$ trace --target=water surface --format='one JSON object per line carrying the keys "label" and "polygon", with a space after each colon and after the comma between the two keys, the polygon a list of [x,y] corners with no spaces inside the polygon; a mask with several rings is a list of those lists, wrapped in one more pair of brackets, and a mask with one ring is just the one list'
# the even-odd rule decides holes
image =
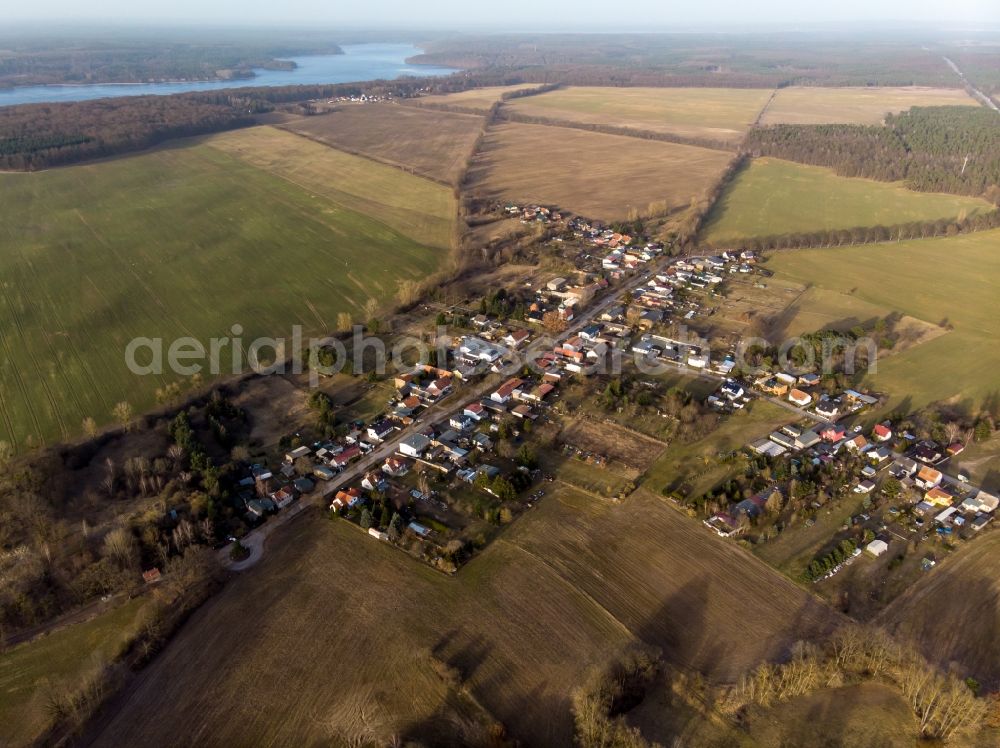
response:
{"label": "water surface", "polygon": [[258,74],[254,78],[222,81],[168,82],[125,84],[40,85],[0,89],[0,106],[31,103],[79,101],[102,98],[154,94],[163,95],[187,92],[247,87],[339,83],[384,79],[394,79],[406,76],[439,76],[456,72],[453,68],[425,65],[410,65],[405,62],[407,58],[421,53],[420,48],[407,44],[375,43],[371,44],[343,45],[344,55],[316,55],[291,58],[298,66],[293,70],[254,70]]}

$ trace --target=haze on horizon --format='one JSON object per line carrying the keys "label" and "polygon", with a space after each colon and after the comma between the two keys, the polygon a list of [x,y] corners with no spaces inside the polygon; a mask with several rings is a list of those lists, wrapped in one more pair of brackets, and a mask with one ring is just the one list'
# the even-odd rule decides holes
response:
{"label": "haze on horizon", "polygon": [[821,6],[796,0],[763,0],[755,4],[739,0],[718,0],[695,7],[677,0],[629,0],[582,8],[577,0],[511,0],[487,6],[476,6],[466,0],[427,0],[421,4],[402,0],[377,0],[348,6],[317,0],[287,0],[281,3],[254,0],[177,0],[151,8],[131,0],[105,0],[97,8],[82,13],[80,5],[72,0],[39,0],[33,3],[10,5],[4,10],[5,22],[74,22],[114,25],[178,23],[250,26],[260,24],[294,25],[308,22],[311,26],[346,27],[425,27],[508,31],[611,30],[654,31],[695,28],[731,29],[743,26],[788,28],[797,25],[848,25],[891,21],[904,24],[938,23],[957,28],[1000,25],[1000,2],[993,0],[843,0]]}

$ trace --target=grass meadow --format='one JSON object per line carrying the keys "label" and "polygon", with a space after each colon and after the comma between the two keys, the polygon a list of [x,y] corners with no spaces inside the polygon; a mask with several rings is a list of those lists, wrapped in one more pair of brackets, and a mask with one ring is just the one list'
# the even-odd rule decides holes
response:
{"label": "grass meadow", "polygon": [[644,485],[654,492],[683,490],[687,495],[699,495],[729,479],[734,472],[742,469],[741,465],[721,462],[718,455],[741,450],[749,443],[767,434],[782,425],[796,421],[795,414],[773,403],[758,398],[749,408],[722,418],[717,428],[703,438],[693,442],[672,444],[657,461],[650,466],[644,477]]}
{"label": "grass meadow", "polygon": [[703,232],[703,240],[718,246],[743,238],[881,225],[886,226],[917,221],[948,219],[989,210],[989,204],[979,199],[953,195],[910,191],[900,184],[837,176],[831,169],[800,164],[773,158],[759,158],[739,173],[725,191],[713,210]]}
{"label": "grass meadow", "polygon": [[562,208],[591,218],[609,221],[623,219],[635,210],[639,214],[659,213],[688,204],[714,182],[732,157],[727,152],[684,145],[542,125],[505,124],[492,128],[470,169],[474,190],[500,200],[554,204]]}
{"label": "grass meadow", "polygon": [[[1000,230],[951,237],[851,247],[773,253],[767,265],[778,277],[813,286],[822,292],[822,303],[827,316],[838,316],[838,298],[843,318],[852,315],[860,304],[900,312],[944,331],[901,352],[880,358],[876,373],[867,376],[866,384],[889,395],[886,411],[900,406],[909,411],[934,402],[953,402],[974,411],[988,398],[995,397],[1000,389],[997,373],[1000,368],[1000,354],[995,342],[1000,331],[1000,318],[996,313],[997,294],[994,279],[1000,276]],[[808,297],[799,307],[809,314]]]}
{"label": "grass meadow", "polygon": [[193,336],[201,340],[226,335],[234,324],[242,325],[244,342],[262,335],[288,336],[294,323],[314,335],[334,329],[340,311],[360,317],[368,299],[392,300],[401,279],[425,278],[445,262],[454,203],[448,188],[272,128],[259,128],[177,145],[136,156],[30,174],[0,174],[0,349],[0,439],[24,448],[76,435],[85,417],[108,423],[114,404],[126,399],[138,413],[154,404],[154,392],[173,378],[132,375],[124,364],[124,347],[135,337]]}
{"label": "grass meadow", "polygon": [[914,106],[954,106],[958,105],[979,106],[963,89],[916,87],[792,87],[780,88],[762,118],[762,124],[792,124],[801,125],[834,123],[857,124],[880,124],[887,114],[902,112]]}
{"label": "grass meadow", "polygon": [[517,85],[484,87],[448,94],[424,96],[406,103],[414,105],[445,105],[477,110],[485,113],[491,108],[493,104],[501,100],[502,94],[536,88],[538,84],[515,84]]}
{"label": "grass meadow", "polygon": [[513,100],[507,106],[513,111],[524,115],[585,123],[624,127],[688,137],[709,139],[725,143],[738,142],[772,95],[769,89],[588,87],[568,87],[537,95]]}
{"label": "grass meadow", "polygon": [[49,725],[48,696],[65,687],[73,690],[79,681],[96,673],[106,664],[117,658],[129,638],[137,632],[146,598],[135,598],[87,621],[71,625],[4,651],[0,655],[0,745],[29,745]]}

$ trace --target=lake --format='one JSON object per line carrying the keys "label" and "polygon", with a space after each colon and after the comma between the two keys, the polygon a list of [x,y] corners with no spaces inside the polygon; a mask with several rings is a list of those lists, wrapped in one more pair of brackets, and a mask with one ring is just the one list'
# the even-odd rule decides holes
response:
{"label": "lake", "polygon": [[30,103],[79,101],[102,98],[154,94],[162,95],[198,91],[245,87],[340,83],[381,79],[393,79],[405,76],[438,76],[457,72],[453,68],[425,65],[409,65],[404,60],[423,51],[417,47],[406,44],[373,44],[342,45],[345,54],[306,56],[291,58],[297,65],[296,70],[256,70],[257,76],[250,79],[190,82],[169,82],[125,84],[43,85],[0,89],[0,106]]}

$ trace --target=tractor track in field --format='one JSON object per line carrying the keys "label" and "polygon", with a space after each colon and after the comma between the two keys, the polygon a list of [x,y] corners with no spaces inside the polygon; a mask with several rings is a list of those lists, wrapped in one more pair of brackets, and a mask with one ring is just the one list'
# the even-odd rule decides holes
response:
{"label": "tractor track in field", "polygon": [[[41,426],[36,413],[31,404],[31,399],[28,395],[27,389],[20,372],[14,360],[13,353],[8,342],[7,337],[0,328],[0,346],[3,350],[7,361],[11,363],[12,374],[23,399],[26,407],[36,431],[37,436],[41,438],[42,431]],[[3,292],[4,301],[9,307],[9,300],[7,297],[6,290],[4,287]],[[14,317],[12,309],[11,316]]]}
{"label": "tractor track in field", "polygon": [[[72,336],[67,335],[67,346],[71,356],[79,365],[91,388],[96,392],[96,384],[90,371],[80,356]],[[59,304],[51,303],[52,299],[46,298],[48,302],[45,306],[46,313],[51,314],[51,318],[55,321],[57,329],[66,329],[62,319],[58,314]],[[74,386],[68,389],[79,413],[86,415],[84,406],[78,387]],[[44,287],[32,263],[25,257],[23,253],[19,253],[22,262],[39,283],[39,287]],[[51,351],[52,346],[48,344]]]}
{"label": "tractor track in field", "polygon": [[[52,408],[53,415],[58,423],[62,437],[68,437],[68,431],[60,408],[45,376],[33,348],[30,344],[20,317],[13,305],[6,288],[3,288],[3,294],[19,336],[30,359],[34,370],[37,374],[42,387]],[[39,431],[39,438],[44,440],[43,432]]]}

